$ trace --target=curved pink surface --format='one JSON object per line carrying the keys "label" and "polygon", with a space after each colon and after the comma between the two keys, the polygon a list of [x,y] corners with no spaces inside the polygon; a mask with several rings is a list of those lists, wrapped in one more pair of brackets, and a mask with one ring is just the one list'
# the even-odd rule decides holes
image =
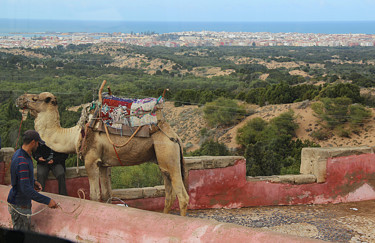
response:
{"label": "curved pink surface", "polygon": [[[61,237],[74,241],[113,242],[284,242],[288,243],[299,242],[318,242],[311,239],[291,236],[268,231],[259,230],[246,227],[209,220],[191,218],[146,211],[114,205],[101,203],[47,193],[44,193],[48,196],[52,197],[61,205],[62,209],[46,209],[39,214],[32,217],[32,222],[35,226],[35,231],[42,233]],[[10,227],[10,217],[7,208],[6,198],[10,187],[0,185],[0,224],[4,227]],[[34,202],[33,207],[33,212],[36,212],[46,206]]]}

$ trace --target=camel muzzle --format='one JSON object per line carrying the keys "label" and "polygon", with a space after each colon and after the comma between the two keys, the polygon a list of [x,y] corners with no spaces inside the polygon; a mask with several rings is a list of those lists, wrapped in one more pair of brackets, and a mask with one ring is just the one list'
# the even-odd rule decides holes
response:
{"label": "camel muzzle", "polygon": [[26,98],[20,97],[16,99],[16,107],[18,107],[22,109],[27,108],[27,104],[26,106],[27,103],[25,99]]}

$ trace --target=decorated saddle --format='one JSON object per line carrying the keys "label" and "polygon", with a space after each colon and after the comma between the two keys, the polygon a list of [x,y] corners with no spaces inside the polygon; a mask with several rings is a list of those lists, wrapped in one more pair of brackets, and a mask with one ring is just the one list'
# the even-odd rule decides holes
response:
{"label": "decorated saddle", "polygon": [[[97,129],[101,131],[105,131],[103,126],[107,126],[110,133],[121,135],[131,135],[136,127],[148,125],[156,125],[158,121],[156,114],[156,110],[160,108],[163,101],[163,97],[155,98],[136,99],[126,98],[121,98],[113,96],[105,96],[102,100],[102,105],[100,111],[101,122],[99,122]],[[143,127],[137,134],[137,136],[145,137],[149,136],[149,127]]]}

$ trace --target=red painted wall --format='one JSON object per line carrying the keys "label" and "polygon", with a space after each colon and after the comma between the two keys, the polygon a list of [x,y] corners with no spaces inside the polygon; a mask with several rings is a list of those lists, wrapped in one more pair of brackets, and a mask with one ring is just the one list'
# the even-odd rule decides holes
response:
{"label": "red painted wall", "polygon": [[232,167],[216,169],[190,171],[189,177],[191,198],[189,208],[232,208],[254,206],[277,205],[314,204],[335,203],[375,199],[375,154],[365,154],[329,159],[327,161],[327,178],[326,182],[320,184],[316,183],[297,185],[281,183],[272,183],[268,181],[246,181],[245,174],[245,160],[237,161],[236,165]]}
{"label": "red painted wall", "polygon": [[4,181],[5,175],[5,162],[0,162],[0,184],[4,184],[6,182]]}
{"label": "red painted wall", "polygon": [[[87,177],[80,177],[76,178],[66,179],[67,195],[73,197],[79,197],[89,199],[89,182]],[[46,182],[45,191],[47,192],[54,193],[58,194],[58,181],[56,180],[47,180]],[[85,194],[83,197],[82,193],[78,191],[82,189]]]}
{"label": "red painted wall", "polygon": [[[369,200],[375,199],[375,154],[364,154],[360,155],[353,155],[345,157],[332,158],[327,160],[327,178],[325,183],[315,183],[298,185],[282,183],[274,183],[267,181],[246,181],[246,160],[240,160],[236,161],[235,165],[225,168],[221,168],[189,171],[189,192],[190,198],[189,209],[222,208],[234,208],[254,206],[279,205],[312,204],[319,204]],[[137,208],[158,211],[162,210],[164,206],[164,197],[150,198],[131,200],[124,201],[130,206]],[[81,178],[67,179],[68,196],[78,197],[77,190],[83,189],[87,199],[89,196],[89,187],[88,178]],[[46,185],[46,191],[50,192],[57,193],[57,180],[49,180]],[[178,209],[178,203],[176,199],[174,207]]]}

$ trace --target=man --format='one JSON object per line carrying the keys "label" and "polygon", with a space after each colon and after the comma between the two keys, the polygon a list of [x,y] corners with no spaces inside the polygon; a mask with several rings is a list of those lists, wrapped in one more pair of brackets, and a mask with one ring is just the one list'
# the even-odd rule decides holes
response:
{"label": "man", "polygon": [[58,190],[60,195],[67,195],[66,185],[65,178],[65,161],[69,155],[60,153],[54,151],[44,144],[39,144],[37,149],[33,155],[37,163],[37,179],[41,185],[43,191],[45,188],[45,183],[48,177],[49,170],[51,170],[58,181]]}
{"label": "man", "polygon": [[42,188],[40,183],[34,180],[32,156],[32,152],[35,152],[39,144],[43,142],[37,132],[33,130],[28,130],[23,135],[23,144],[21,148],[16,151],[12,158],[10,169],[11,177],[11,183],[12,187],[9,193],[7,201],[8,201],[9,205],[8,209],[11,215],[14,230],[31,230],[31,218],[21,214],[31,214],[31,200],[48,205],[51,208],[57,208],[56,202],[52,199],[39,193],[38,193]]}

